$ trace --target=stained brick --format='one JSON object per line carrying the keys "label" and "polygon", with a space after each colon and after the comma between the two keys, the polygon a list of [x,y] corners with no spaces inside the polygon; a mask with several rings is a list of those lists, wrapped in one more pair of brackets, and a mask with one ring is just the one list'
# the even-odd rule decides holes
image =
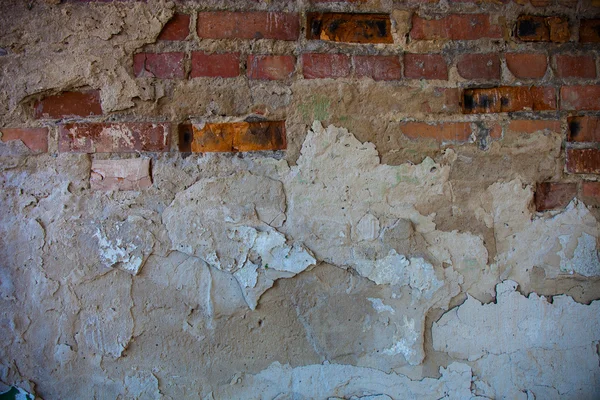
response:
{"label": "stained brick", "polygon": [[540,131],[548,130],[554,132],[561,132],[561,125],[560,121],[554,120],[512,120],[509,124],[508,129],[511,131],[521,133],[532,133]]}
{"label": "stained brick", "polygon": [[355,68],[355,74],[359,77],[368,77],[378,81],[397,80],[401,79],[401,64],[398,56],[353,56],[353,60]]}
{"label": "stained brick", "polygon": [[584,174],[600,174],[600,149],[566,149],[567,159],[567,171],[571,173]]}
{"label": "stained brick", "polygon": [[241,152],[275,150],[285,150],[287,145],[285,127],[285,121],[262,121],[260,122],[207,123],[202,127],[192,126],[192,136],[190,146],[191,152]]}
{"label": "stained brick", "polygon": [[600,42],[600,19],[585,19],[580,21],[580,25],[579,38],[580,42],[587,43],[596,43]]}
{"label": "stained brick", "polygon": [[435,79],[448,80],[448,69],[447,64],[443,56],[439,54],[415,54],[409,53],[404,55],[404,71],[405,77],[415,79]]}
{"label": "stained brick", "polygon": [[451,122],[445,123],[439,123],[431,124],[419,122],[408,122],[400,125],[400,129],[404,135],[411,139],[433,139],[439,142],[454,141],[463,142],[468,141],[472,132],[470,123],[466,122],[459,122],[455,123]]}
{"label": "stained brick", "polygon": [[322,40],[339,42],[362,43],[393,43],[393,39],[391,33],[391,21],[388,14],[364,14],[342,13],[313,13],[307,13],[307,39],[312,40]]}
{"label": "stained brick", "polygon": [[560,183],[544,182],[537,184],[535,195],[535,203],[537,211],[542,211],[563,208],[567,206],[577,193],[577,183]]}
{"label": "stained brick", "polygon": [[190,16],[186,14],[175,14],[165,25],[162,30],[158,37],[158,40],[173,41],[179,41],[184,40],[188,37],[190,30],[189,28],[190,24]]}
{"label": "stained brick", "polygon": [[588,86],[578,85],[573,86],[564,86],[560,88],[561,105],[561,109],[566,110],[600,110],[600,85],[592,85]]}
{"label": "stained brick", "polygon": [[184,68],[183,63],[184,53],[180,52],[171,52],[169,53],[139,53],[134,55],[134,75],[137,77],[150,77],[166,79],[180,78],[184,78]]}
{"label": "stained brick", "polygon": [[264,12],[260,11],[252,12],[242,12],[215,11],[211,12],[201,12],[198,14],[197,31],[199,38],[218,39],[231,39],[235,38],[246,39],[265,39],[288,40],[297,40],[299,35],[299,16],[295,13],[271,12]]}
{"label": "stained brick", "polygon": [[100,99],[100,92],[95,90],[82,92],[64,92],[56,95],[48,96],[35,104],[34,115],[36,119],[45,118],[57,119],[71,117],[86,117],[96,115],[101,115],[102,111]]}
{"label": "stained brick", "polygon": [[90,186],[92,190],[113,191],[137,191],[146,189],[152,186],[152,180],[150,174],[150,159],[146,158],[133,158],[135,159],[111,160],[93,160],[92,163],[90,177]]}
{"label": "stained brick", "polygon": [[457,69],[460,76],[466,79],[500,79],[500,62],[497,54],[466,54],[461,56],[457,64]]}
{"label": "stained brick", "polygon": [[567,118],[568,124],[567,141],[572,142],[600,142],[600,117],[592,116],[576,116]]}
{"label": "stained brick", "polygon": [[462,105],[463,113],[469,114],[476,113],[488,113],[511,112],[527,110],[539,111],[556,109],[555,89],[550,87],[496,87],[498,88],[465,89],[463,92]]}
{"label": "stained brick", "polygon": [[518,78],[528,79],[537,78],[541,78],[545,75],[548,65],[547,56],[542,53],[506,53],[506,59],[507,67],[514,76]]}
{"label": "stained brick", "polygon": [[523,15],[518,18],[516,26],[516,35],[521,41],[538,42],[567,42],[570,37],[570,32],[567,18],[562,17],[552,16],[547,17],[541,16]]}
{"label": "stained brick", "polygon": [[454,14],[435,19],[425,19],[415,14],[412,19],[412,29],[410,33],[411,39],[418,40],[451,39],[449,40],[477,40],[483,38],[502,38],[502,30],[500,26],[491,23],[489,14]]}
{"label": "stained brick", "polygon": [[303,74],[304,78],[308,79],[329,78],[335,78],[346,77],[350,74],[351,68],[351,60],[349,56],[341,54],[310,53],[302,55]]}
{"label": "stained brick", "polygon": [[219,77],[226,78],[237,77],[240,72],[239,62],[240,58],[240,53],[209,54],[201,52],[192,52],[191,57],[191,65],[190,78],[203,77]]}
{"label": "stained brick", "polygon": [[169,151],[170,142],[170,126],[166,123],[145,123],[138,122],[134,123],[73,123],[61,125],[59,135],[59,152],[66,152],[97,153],[104,152],[136,152],[140,151],[157,152]]}
{"label": "stained brick", "polygon": [[296,60],[294,56],[284,55],[249,55],[247,59],[247,74],[250,79],[269,80],[282,80],[291,77],[294,71]]}
{"label": "stained brick", "polygon": [[558,77],[565,78],[596,78],[596,63],[594,57],[589,55],[555,55],[556,69],[556,73]]}
{"label": "stained brick", "polygon": [[591,203],[600,204],[600,182],[592,181],[583,181],[582,184],[581,196],[586,203]]}
{"label": "stained brick", "polygon": [[48,128],[0,128],[0,132],[2,133],[1,141],[6,142],[16,140],[20,140],[32,151],[38,153],[48,152]]}

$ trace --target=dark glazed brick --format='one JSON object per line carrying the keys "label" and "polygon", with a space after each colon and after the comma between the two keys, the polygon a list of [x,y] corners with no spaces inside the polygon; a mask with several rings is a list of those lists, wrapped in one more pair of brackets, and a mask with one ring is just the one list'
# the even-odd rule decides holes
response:
{"label": "dark glazed brick", "polygon": [[307,39],[312,40],[322,40],[339,42],[358,43],[393,43],[393,39],[391,33],[391,21],[388,14],[363,14],[341,13],[313,13],[307,13]]}
{"label": "dark glazed brick", "polygon": [[570,36],[570,32],[567,18],[554,16],[547,17],[541,16],[523,15],[518,18],[516,26],[516,35],[521,41],[536,42],[556,42],[560,43],[569,41]]}
{"label": "dark glazed brick", "polygon": [[535,203],[537,211],[541,211],[557,209],[566,207],[569,203],[577,194],[577,183],[559,183],[545,182],[543,183],[538,183],[535,194]]}
{"label": "dark glazed brick", "polygon": [[577,116],[568,118],[568,124],[567,141],[572,142],[600,142],[600,117],[590,116]]}
{"label": "dark glazed brick", "polygon": [[510,112],[531,110],[535,111],[556,110],[555,88],[547,87],[496,87],[498,88],[466,89],[463,92],[462,108],[464,114]]}
{"label": "dark glazed brick", "polygon": [[35,104],[34,115],[36,119],[45,118],[57,119],[71,117],[87,117],[95,115],[102,115],[102,111],[99,91],[93,90],[94,91],[76,92],[65,92],[56,95],[48,96]]}
{"label": "dark glazed brick", "polygon": [[166,123],[71,123],[60,126],[59,139],[59,152],[97,153],[116,152],[163,152],[169,150],[170,142],[170,125]]}

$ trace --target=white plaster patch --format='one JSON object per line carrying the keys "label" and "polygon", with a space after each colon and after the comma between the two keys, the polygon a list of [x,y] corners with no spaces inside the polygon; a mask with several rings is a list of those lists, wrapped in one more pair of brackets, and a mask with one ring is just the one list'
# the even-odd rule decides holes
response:
{"label": "white plaster patch", "polygon": [[378,298],[367,298],[372,304],[374,309],[379,313],[386,312],[388,312],[392,314],[395,314],[395,310],[390,306],[383,303],[382,299]]}

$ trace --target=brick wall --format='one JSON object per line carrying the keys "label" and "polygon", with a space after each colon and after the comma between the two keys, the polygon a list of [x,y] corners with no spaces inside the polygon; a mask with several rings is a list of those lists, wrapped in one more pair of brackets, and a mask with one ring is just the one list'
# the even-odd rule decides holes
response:
{"label": "brick wall", "polygon": [[[311,96],[318,96],[320,86],[336,80],[355,87],[368,84],[372,93],[381,90],[384,97],[425,88],[435,95],[435,101],[417,103],[405,108],[392,133],[413,144],[435,142],[437,151],[449,147],[476,145],[484,134],[487,144],[504,140],[506,133],[558,132],[563,137],[562,172],[547,182],[538,182],[536,205],[539,211],[565,206],[572,197],[597,198],[596,178],[600,171],[600,82],[598,75],[600,33],[600,6],[595,1],[545,0],[521,0],[496,2],[463,0],[444,2],[443,12],[437,1],[410,0],[399,2],[314,0],[303,2],[257,2],[210,7],[189,1],[176,2],[173,17],[165,23],[154,44],[144,46],[127,56],[131,77],[150,86],[160,81],[176,88],[197,80],[203,85],[238,86],[272,83],[283,89],[304,81],[312,81]],[[33,152],[48,152],[48,139],[57,138],[57,152],[115,153],[140,152],[218,152],[283,151],[308,126],[286,122],[293,111],[284,107],[273,111],[259,100],[247,109],[198,120],[176,98],[167,96],[160,101],[172,101],[170,113],[151,112],[146,118],[142,111],[132,114],[103,111],[102,90],[90,88],[37,96],[29,103],[31,120],[4,128],[2,141],[21,139]],[[75,7],[109,7],[110,1],[66,2]],[[392,99],[372,108],[383,116],[395,110]]]}

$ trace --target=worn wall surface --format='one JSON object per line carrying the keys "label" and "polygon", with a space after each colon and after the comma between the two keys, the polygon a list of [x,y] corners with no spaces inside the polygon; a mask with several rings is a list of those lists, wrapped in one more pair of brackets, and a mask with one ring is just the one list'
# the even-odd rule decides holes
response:
{"label": "worn wall surface", "polygon": [[595,0],[252,0],[110,1],[2,0],[0,12],[0,393],[14,387],[43,399],[600,399],[600,207],[600,3]]}

